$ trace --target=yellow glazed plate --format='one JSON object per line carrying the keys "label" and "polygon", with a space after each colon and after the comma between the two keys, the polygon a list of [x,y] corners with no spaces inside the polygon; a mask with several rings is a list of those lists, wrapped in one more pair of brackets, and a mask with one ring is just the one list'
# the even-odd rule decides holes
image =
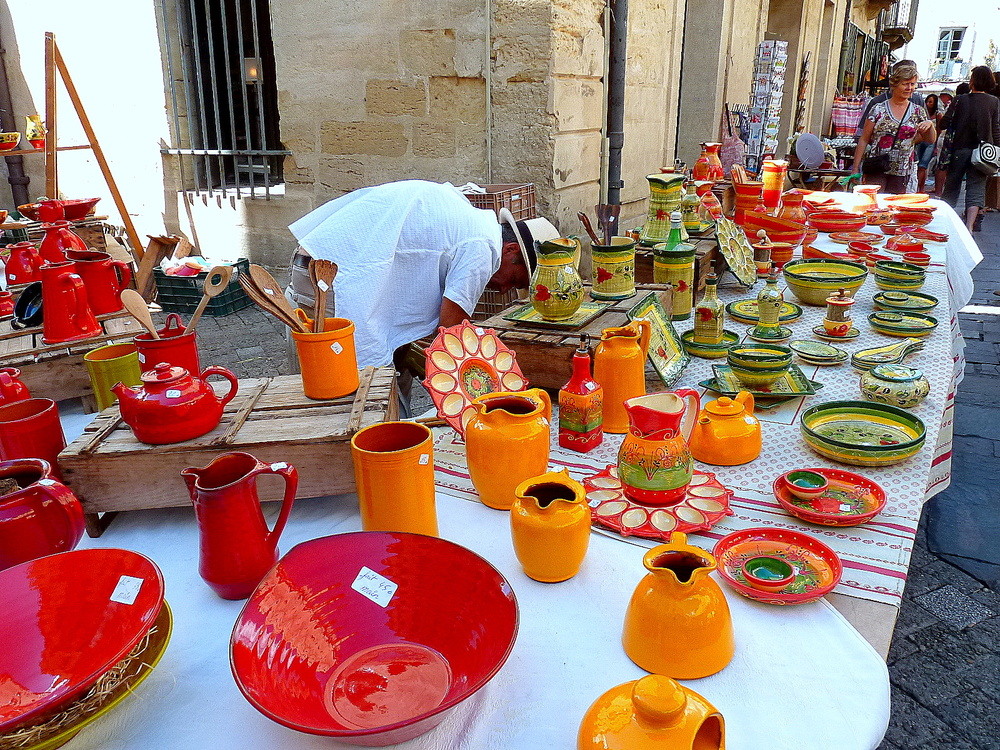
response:
{"label": "yellow glazed plate", "polygon": [[601,302],[590,300],[585,300],[575,314],[568,319],[557,321],[546,320],[536,311],[531,303],[526,304],[503,317],[504,320],[527,325],[558,328],[576,328],[587,324],[611,306],[614,302]]}

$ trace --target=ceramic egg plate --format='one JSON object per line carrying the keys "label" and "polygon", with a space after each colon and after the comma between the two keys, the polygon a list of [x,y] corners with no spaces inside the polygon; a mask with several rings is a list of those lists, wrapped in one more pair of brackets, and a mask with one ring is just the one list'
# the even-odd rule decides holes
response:
{"label": "ceramic egg plate", "polygon": [[743,230],[729,219],[723,218],[717,222],[717,232],[718,246],[730,269],[743,286],[752,287],[757,280],[757,274],[756,265],[753,260],[753,250]]}
{"label": "ceramic egg plate", "polygon": [[711,472],[695,471],[684,498],[673,506],[653,506],[637,503],[626,495],[616,467],[610,465],[604,470],[584,480],[588,502],[592,509],[592,522],[626,536],[635,536],[668,542],[672,532],[688,533],[711,528],[719,519],[731,513],[730,506],[733,491],[725,488]]}

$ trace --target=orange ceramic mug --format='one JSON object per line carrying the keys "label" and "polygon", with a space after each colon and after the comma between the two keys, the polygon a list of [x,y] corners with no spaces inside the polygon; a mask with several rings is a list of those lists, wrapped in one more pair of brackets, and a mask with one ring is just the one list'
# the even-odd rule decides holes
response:
{"label": "orange ceramic mug", "polygon": [[[352,393],[359,387],[359,379],[354,338],[355,324],[347,318],[326,317],[324,325],[324,332],[318,333],[292,331],[300,366],[304,392],[309,399],[332,399]],[[311,331],[312,321],[299,309],[295,312]]]}

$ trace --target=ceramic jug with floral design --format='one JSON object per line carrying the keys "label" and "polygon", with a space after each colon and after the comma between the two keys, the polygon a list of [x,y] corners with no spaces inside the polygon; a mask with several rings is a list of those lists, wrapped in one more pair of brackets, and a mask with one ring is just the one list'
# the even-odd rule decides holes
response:
{"label": "ceramic jug with floral design", "polygon": [[579,260],[579,242],[569,238],[558,238],[535,243],[537,264],[530,281],[530,299],[534,310],[546,320],[558,321],[570,319],[578,310],[584,299],[583,283],[577,267]]}

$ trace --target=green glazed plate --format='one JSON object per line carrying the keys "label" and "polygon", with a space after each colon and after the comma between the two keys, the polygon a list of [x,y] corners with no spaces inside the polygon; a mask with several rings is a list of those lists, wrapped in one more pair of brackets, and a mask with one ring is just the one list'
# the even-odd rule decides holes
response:
{"label": "green glazed plate", "polygon": [[913,292],[902,292],[908,296],[907,301],[892,301],[885,298],[885,292],[878,292],[873,298],[875,309],[881,311],[898,311],[925,312],[931,310],[938,304],[939,300],[932,295]]}
{"label": "green glazed plate", "polygon": [[797,354],[811,360],[837,361],[841,361],[848,356],[847,352],[836,347],[818,342],[809,340],[796,340],[788,343],[787,346]]}
{"label": "green glazed plate", "polygon": [[669,318],[666,314],[655,292],[651,292],[643,298],[627,312],[628,320],[645,320],[650,323],[651,333],[648,356],[664,385],[668,388],[674,384],[692,358],[685,349],[681,339]]}
{"label": "green glazed plate", "polygon": [[823,384],[806,378],[799,368],[793,364],[783,376],[773,383],[765,387],[751,388],[742,384],[728,365],[714,365],[713,370],[715,375],[714,379],[700,383],[704,387],[730,397],[741,391],[747,391],[755,397],[795,397],[809,395],[813,395]]}
{"label": "green glazed plate", "polygon": [[614,303],[613,301],[603,302],[585,300],[577,311],[571,318],[560,321],[552,321],[544,319],[533,307],[531,303],[526,304],[508,314],[503,316],[503,320],[534,326],[558,328],[578,328],[590,322]]}
{"label": "green glazed plate", "polygon": [[[757,299],[744,299],[728,303],[725,308],[726,313],[733,319],[744,324],[754,325],[759,322]],[[799,305],[785,301],[782,305],[779,312],[779,323],[788,323],[799,319],[804,312]]]}
{"label": "green glazed plate", "polygon": [[[921,337],[929,335],[938,325],[937,318],[919,313],[895,310],[896,311],[872,313],[868,317],[869,322],[873,329],[885,335],[907,337]],[[897,321],[878,320],[878,315],[897,315],[901,318]]]}

